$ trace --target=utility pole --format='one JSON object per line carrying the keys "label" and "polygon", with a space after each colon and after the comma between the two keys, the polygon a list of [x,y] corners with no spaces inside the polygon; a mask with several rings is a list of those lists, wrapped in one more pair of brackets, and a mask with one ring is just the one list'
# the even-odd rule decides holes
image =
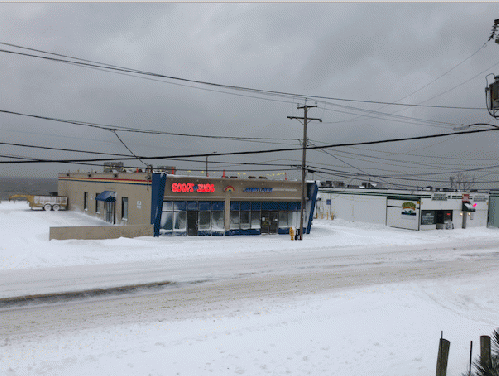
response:
{"label": "utility pole", "polygon": [[[206,155],[206,161],[205,165],[206,177],[209,177],[208,168],[208,155]],[[218,152],[214,152],[211,154],[215,154]]]}
{"label": "utility pole", "polygon": [[317,118],[308,118],[307,115],[308,108],[318,107],[316,106],[307,106],[305,101],[305,106],[297,106],[297,109],[304,109],[304,117],[287,116],[288,119],[294,119],[303,120],[303,126],[304,124],[303,133],[302,156],[302,191],[301,204],[300,227],[299,231],[300,235],[300,240],[303,240],[303,224],[304,208],[306,204],[306,153],[308,141],[307,138],[307,124],[309,120],[316,120],[322,122],[322,120]]}

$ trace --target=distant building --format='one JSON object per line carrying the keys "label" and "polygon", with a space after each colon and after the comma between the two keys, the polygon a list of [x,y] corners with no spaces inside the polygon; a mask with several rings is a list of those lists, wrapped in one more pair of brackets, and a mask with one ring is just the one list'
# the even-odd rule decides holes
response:
{"label": "distant building", "polygon": [[[318,195],[317,216],[339,218],[351,221],[357,221],[381,224],[388,226],[414,230],[448,229],[487,226],[489,197],[489,193],[467,192],[455,192],[410,191],[379,189],[359,189],[321,188]],[[499,194],[496,201],[499,210]],[[499,214],[495,221],[499,224]]]}

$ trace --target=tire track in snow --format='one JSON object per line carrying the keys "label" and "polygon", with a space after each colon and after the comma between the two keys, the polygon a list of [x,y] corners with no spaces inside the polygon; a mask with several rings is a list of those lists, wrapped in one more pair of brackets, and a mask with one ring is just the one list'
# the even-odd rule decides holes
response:
{"label": "tire track in snow", "polygon": [[238,310],[243,306],[261,300],[284,301],[298,295],[307,295],[370,285],[406,282],[422,279],[433,279],[454,277],[466,274],[477,274],[499,268],[499,260],[497,256],[484,254],[484,257],[432,262],[392,265],[354,265],[334,270],[328,269],[309,271],[301,273],[275,274],[271,273],[235,279],[229,279],[197,284],[176,284],[164,289],[127,295],[86,299],[54,304],[36,305],[5,309],[0,309],[0,336],[15,339],[32,339],[69,331],[77,331],[88,328],[144,322],[184,320],[190,318],[197,318],[220,313],[229,314]]}

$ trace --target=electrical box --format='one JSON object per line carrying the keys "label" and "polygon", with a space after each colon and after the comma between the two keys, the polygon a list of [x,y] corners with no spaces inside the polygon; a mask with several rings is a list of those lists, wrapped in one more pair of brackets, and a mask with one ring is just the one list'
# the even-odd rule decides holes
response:
{"label": "electrical box", "polygon": [[489,105],[491,110],[495,111],[499,110],[499,77],[495,76],[495,82],[489,85],[490,99]]}
{"label": "electrical box", "polygon": [[498,118],[497,112],[499,111],[499,76],[494,76],[494,82],[487,85],[485,89],[486,97],[486,101],[487,107],[489,114],[495,118]]}

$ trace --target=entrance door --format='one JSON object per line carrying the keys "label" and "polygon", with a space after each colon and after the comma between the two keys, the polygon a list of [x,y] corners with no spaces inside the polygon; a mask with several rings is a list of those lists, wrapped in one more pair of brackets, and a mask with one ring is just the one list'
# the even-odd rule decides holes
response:
{"label": "entrance door", "polygon": [[113,224],[115,223],[115,202],[105,202],[105,221]]}
{"label": "entrance door", "polygon": [[278,226],[278,212],[276,211],[262,211],[261,214],[261,233],[264,234],[277,234]]}
{"label": "entrance door", "polygon": [[437,229],[447,229],[451,228],[452,224],[452,210],[437,210],[436,213],[436,221]]}
{"label": "entrance door", "polygon": [[187,214],[187,235],[190,236],[197,236],[198,234],[198,212],[196,211],[188,211]]}

